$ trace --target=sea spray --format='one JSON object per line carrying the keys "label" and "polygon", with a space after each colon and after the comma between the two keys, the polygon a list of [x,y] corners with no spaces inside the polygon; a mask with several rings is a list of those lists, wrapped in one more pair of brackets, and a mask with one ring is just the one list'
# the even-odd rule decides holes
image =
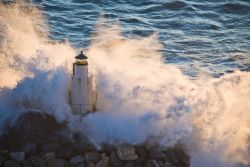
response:
{"label": "sea spray", "polygon": [[[94,63],[94,67],[96,74],[98,97],[98,113],[91,115],[84,120],[88,122],[89,134],[92,134],[93,141],[98,143],[105,142],[110,142],[113,144],[117,144],[126,142],[131,143],[139,143],[143,142],[149,137],[155,136],[165,138],[162,142],[169,146],[174,144],[192,129],[188,125],[190,121],[181,121],[182,117],[188,116],[189,108],[188,104],[185,104],[188,97],[193,91],[195,86],[185,78],[175,66],[166,66],[161,60],[160,45],[157,41],[157,35],[153,34],[152,36],[145,38],[140,38],[136,39],[123,37],[119,31],[117,24],[115,27],[98,27],[103,33],[97,32],[87,54]],[[165,133],[171,133],[168,135],[161,135]],[[180,107],[176,107],[178,102]],[[94,125],[90,122],[96,122]]]}
{"label": "sea spray", "polygon": [[249,121],[250,115],[249,111],[250,107],[249,103],[250,93],[250,73],[237,71],[235,73],[226,75],[218,79],[211,79],[203,83],[199,88],[198,93],[195,98],[190,99],[192,102],[192,121],[194,129],[192,136],[193,136],[192,142],[196,144],[192,145],[194,154],[192,159],[197,162],[203,162],[199,159],[204,159],[203,163],[198,163],[196,167],[209,161],[203,157],[219,162],[225,166],[229,166],[230,165],[235,166],[234,162],[241,162],[244,164],[250,164],[249,141],[250,130]]}
{"label": "sea spray", "polygon": [[159,144],[167,147],[172,146],[179,142],[183,143],[188,149],[192,157],[192,166],[237,166],[236,163],[249,164],[249,129],[250,107],[248,103],[250,96],[250,73],[237,71],[232,74],[227,74],[220,78],[198,78],[194,80],[190,80],[185,76],[176,67],[162,63],[160,51],[161,47],[155,34],[149,37],[143,38],[123,37],[116,26],[110,26],[108,25],[99,27],[97,34],[94,38],[88,52],[89,56],[94,63],[96,73],[99,105],[97,106],[101,112],[89,115],[82,121],[87,123],[88,135],[92,141],[98,145],[103,142],[107,142],[112,144],[127,143],[139,144],[146,141],[152,137],[156,138]]}
{"label": "sea spray", "polygon": [[0,122],[2,126],[6,120],[14,120],[23,112],[30,110],[44,111],[52,115],[55,115],[58,121],[65,121],[66,117],[71,114],[71,110],[68,101],[70,77],[71,66],[75,52],[68,42],[65,43],[49,42],[47,31],[40,11],[35,8],[30,4],[19,2],[19,3],[4,5],[0,3],[0,54],[1,58],[0,63],[0,84],[1,94],[0,109],[1,115]]}
{"label": "sea spray", "polygon": [[1,79],[0,83],[0,87],[14,87],[18,81],[27,76],[32,76],[32,72],[30,72],[29,62],[36,62],[32,68],[40,69],[44,71],[51,70],[63,65],[70,68],[73,61],[73,57],[75,53],[74,49],[70,45],[69,43],[65,43],[49,42],[47,29],[43,19],[42,13],[30,4],[23,3],[18,3],[6,5],[0,4],[0,52],[1,56],[0,65],[1,63],[0,74]]}
{"label": "sea spray", "polygon": [[102,143],[118,144],[125,143],[135,144],[144,143],[147,139],[154,138],[159,145],[169,147],[181,142],[188,150],[191,156],[191,166],[195,167],[202,166],[237,166],[237,164],[249,164],[249,138],[250,132],[249,128],[250,108],[248,103],[250,95],[250,73],[238,71],[232,74],[228,74],[218,79],[212,78],[203,79],[198,78],[191,80],[173,65],[165,64],[161,58],[161,47],[156,34],[144,38],[124,37],[120,31],[119,25],[111,26],[102,25],[98,27],[87,52],[95,72],[98,95],[98,111],[85,117],[71,115],[68,99],[68,90],[70,83],[71,67],[75,53],[74,49],[67,43],[48,43],[46,31],[36,30],[41,24],[42,16],[36,12],[34,7],[31,13],[25,6],[16,4],[8,6],[1,5],[0,9],[1,67],[0,73],[1,81],[0,107],[1,123],[10,118],[14,118],[31,107],[55,116],[58,121],[67,121],[72,131],[79,131],[83,134],[88,136],[91,141],[98,146]]}

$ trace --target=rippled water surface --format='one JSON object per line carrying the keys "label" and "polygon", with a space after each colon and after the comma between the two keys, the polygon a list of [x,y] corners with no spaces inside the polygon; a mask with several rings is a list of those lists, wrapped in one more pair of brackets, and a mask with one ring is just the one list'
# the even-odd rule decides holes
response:
{"label": "rippled water surface", "polygon": [[43,10],[49,25],[52,39],[61,40],[68,39],[76,48],[83,47],[87,47],[89,43],[98,19],[102,16],[111,23],[119,20],[122,31],[126,36],[134,36],[141,37],[148,36],[156,31],[159,35],[159,39],[164,47],[163,53],[166,63],[175,64],[187,74],[191,76],[196,76],[200,73],[204,72],[214,76],[219,76],[237,69],[244,71],[250,71],[250,1],[228,0],[221,1],[213,0],[209,1],[195,0],[184,1],[160,0],[64,0],[34,0],[35,4]]}

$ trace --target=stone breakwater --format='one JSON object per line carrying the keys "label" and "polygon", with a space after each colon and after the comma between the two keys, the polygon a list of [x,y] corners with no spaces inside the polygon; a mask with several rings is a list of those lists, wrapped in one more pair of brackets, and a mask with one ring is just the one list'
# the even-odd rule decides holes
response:
{"label": "stone breakwater", "polygon": [[43,145],[39,145],[35,143],[27,143],[20,149],[14,149],[10,150],[6,149],[0,149],[0,165],[4,167],[112,167],[179,167],[185,167],[189,166],[189,157],[180,149],[171,149],[163,150],[158,147],[154,147],[147,149],[142,145],[135,146],[129,145],[125,145],[116,147],[110,146],[100,150],[94,148],[84,149],[84,145],[80,144],[61,145],[56,143],[52,143]]}
{"label": "stone breakwater", "polygon": [[[0,139],[0,166],[7,167],[188,167],[190,159],[189,157],[179,145],[172,148],[164,148],[151,143],[152,144],[147,143],[139,145],[132,145],[126,144],[115,146],[107,144],[103,144],[101,148],[97,149],[94,145],[90,143],[86,137],[76,134],[71,139],[62,134],[61,131],[65,126],[57,124],[53,118],[49,116],[44,116],[40,117],[39,114],[30,113],[22,116],[20,118],[17,122],[16,127],[8,127],[5,134]],[[39,133],[38,129],[43,131],[43,133]]]}

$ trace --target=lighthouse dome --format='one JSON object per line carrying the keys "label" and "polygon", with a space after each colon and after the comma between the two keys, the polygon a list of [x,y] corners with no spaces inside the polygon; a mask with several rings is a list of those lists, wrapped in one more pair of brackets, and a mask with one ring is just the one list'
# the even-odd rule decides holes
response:
{"label": "lighthouse dome", "polygon": [[85,55],[84,55],[82,51],[81,52],[81,53],[75,57],[76,61],[75,63],[78,65],[88,65],[87,59],[89,58]]}
{"label": "lighthouse dome", "polygon": [[81,52],[77,57],[76,55],[75,59],[84,60],[89,58],[85,55],[84,55],[82,51]]}

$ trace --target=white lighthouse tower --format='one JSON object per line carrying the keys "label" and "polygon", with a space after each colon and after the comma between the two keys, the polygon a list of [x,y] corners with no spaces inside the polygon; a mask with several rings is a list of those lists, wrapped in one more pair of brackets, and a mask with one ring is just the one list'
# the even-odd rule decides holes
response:
{"label": "white lighthouse tower", "polygon": [[75,57],[76,61],[73,64],[72,89],[71,87],[71,104],[73,112],[77,114],[85,114],[87,113],[95,110],[96,102],[97,95],[95,90],[95,86],[93,82],[93,73],[90,72],[88,62],[88,57],[81,52],[82,53]]}

